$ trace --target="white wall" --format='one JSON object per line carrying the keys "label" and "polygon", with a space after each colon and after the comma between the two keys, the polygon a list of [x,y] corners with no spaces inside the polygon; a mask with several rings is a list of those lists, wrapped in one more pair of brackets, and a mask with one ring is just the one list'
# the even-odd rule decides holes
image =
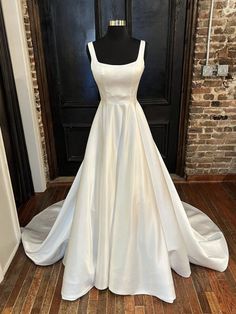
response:
{"label": "white wall", "polygon": [[0,131],[0,282],[2,281],[7,270],[15,254],[17,249],[20,242],[21,236],[20,228],[12,188],[5,151],[2,137],[1,128]]}
{"label": "white wall", "polygon": [[31,76],[25,31],[24,29],[22,9],[20,0],[1,0],[5,24],[12,64],[18,98],[22,120],[29,160],[32,176],[35,192],[43,192],[46,188],[46,177],[43,164],[43,155],[37,119],[35,101]]}

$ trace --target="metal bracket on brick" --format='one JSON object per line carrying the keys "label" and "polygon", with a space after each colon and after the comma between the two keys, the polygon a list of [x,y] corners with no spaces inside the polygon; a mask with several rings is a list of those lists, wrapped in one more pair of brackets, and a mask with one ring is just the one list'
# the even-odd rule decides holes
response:
{"label": "metal bracket on brick", "polygon": [[204,65],[202,68],[202,76],[206,77],[219,76],[227,76],[228,74],[228,65],[222,65],[215,64],[211,65]]}

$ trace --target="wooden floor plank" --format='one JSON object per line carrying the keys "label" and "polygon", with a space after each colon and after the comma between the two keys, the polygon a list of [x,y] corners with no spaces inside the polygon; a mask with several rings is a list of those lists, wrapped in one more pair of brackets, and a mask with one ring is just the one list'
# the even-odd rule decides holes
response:
{"label": "wooden floor plank", "polygon": [[51,266],[46,266],[44,267],[43,268],[43,273],[41,282],[36,296],[32,307],[31,314],[35,314],[40,313],[43,302],[46,296],[47,287],[48,287],[53,267]]}
{"label": "wooden floor plank", "polygon": [[39,289],[43,274],[43,267],[37,267],[34,275],[32,278],[31,283],[29,290],[29,291],[26,297],[21,311],[24,313],[31,313],[32,308],[36,297]]}
{"label": "wooden floor plank", "polygon": [[61,267],[61,262],[58,262],[53,265],[52,266],[52,271],[50,275],[49,282],[48,286],[47,286],[42,305],[41,310],[42,313],[49,313],[50,309],[54,294],[55,288],[56,290],[56,285],[60,271]]}
{"label": "wooden floor plank", "polygon": [[136,294],[138,295],[134,295],[135,306],[142,306],[144,303],[143,294]]}
{"label": "wooden floor plank", "polygon": [[190,301],[188,298],[188,296],[185,287],[185,278],[182,277],[177,274],[173,275],[175,286],[176,291],[178,291],[178,296],[176,299],[176,303],[178,307],[178,312],[183,313],[192,313],[191,304],[190,306]]}
{"label": "wooden floor plank", "polygon": [[234,182],[228,183],[230,182],[223,182],[219,185],[221,185],[221,189],[222,187],[228,194],[232,199],[232,200],[236,201],[236,182],[232,183]]}
{"label": "wooden floor plank", "polygon": [[80,297],[80,301],[78,310],[78,314],[82,314],[87,313],[88,305],[89,296],[89,292],[86,293],[86,294]]}
{"label": "wooden floor plank", "polygon": [[144,306],[135,306],[135,314],[145,314],[145,310]]}
{"label": "wooden floor plank", "polygon": [[98,296],[97,313],[100,314],[107,314],[107,309],[108,293],[108,289],[103,289],[105,290],[100,290]]}
{"label": "wooden floor plank", "polygon": [[20,273],[22,272],[24,262],[26,259],[22,246],[20,246],[5,276],[3,281],[0,286],[0,313],[2,313],[2,311],[18,281]]}
{"label": "wooden floor plank", "polygon": [[214,294],[218,302],[216,303],[219,305],[221,312],[225,314],[228,313],[232,313],[233,306],[233,302],[236,306],[236,303],[234,303],[234,298],[232,292],[233,291],[230,291],[229,287],[226,287],[225,284],[224,280],[217,280],[217,277],[215,272],[213,271],[209,273],[209,278],[212,289],[212,292],[214,292]]}
{"label": "wooden floor plank", "polygon": [[206,296],[207,299],[211,310],[211,313],[217,313],[221,314],[222,312],[217,298],[214,292],[205,292]]}
{"label": "wooden floor plank", "polygon": [[58,313],[62,314],[66,313],[71,314],[76,314],[78,311],[79,307],[80,299],[76,299],[78,300],[71,301],[65,300],[61,300],[60,305],[58,312]]}
{"label": "wooden floor plank", "polygon": [[130,313],[135,311],[135,303],[134,296],[132,295],[126,295],[128,296],[124,296],[124,309],[128,314],[128,312]]}
{"label": "wooden floor plank", "polygon": [[[102,313],[106,314],[123,313],[127,314],[144,313],[148,314],[179,313],[222,313],[236,314],[236,187],[236,183],[232,182],[216,183],[198,183],[184,184],[178,183],[176,187],[181,199],[197,207],[207,214],[220,228],[225,235],[229,248],[230,256],[229,265],[225,272],[219,272],[195,265],[190,263],[192,275],[188,278],[181,277],[172,270],[176,293],[176,298],[173,303],[167,303],[154,296],[142,294],[138,295],[117,295],[108,289],[98,290],[95,286],[86,294],[74,301],[61,300],[61,290],[64,268],[61,261],[49,266],[36,266],[25,254],[21,243],[4,280],[0,285],[0,313],[75,313],[88,314]],[[69,190],[69,186],[52,186],[43,193],[38,193],[26,203],[20,214],[21,225],[25,225],[33,216],[54,202],[64,199]]]}
{"label": "wooden floor plank", "polygon": [[154,313],[157,313],[164,314],[163,301],[162,301],[158,298],[157,297],[153,297],[153,303]]}
{"label": "wooden floor plank", "polygon": [[123,314],[124,312],[124,296],[122,295],[115,295],[115,313],[118,314]]}
{"label": "wooden floor plank", "polygon": [[61,300],[62,302],[61,295],[61,289],[63,276],[64,268],[62,264],[62,262],[60,262],[60,269],[59,269],[57,278],[55,282],[55,288],[51,304],[49,313],[51,314],[58,313],[59,311]]}
{"label": "wooden floor plank", "polygon": [[108,303],[107,314],[111,314],[115,313],[116,298],[115,297],[116,295],[111,291],[109,291],[108,296]]}
{"label": "wooden floor plank", "polygon": [[21,297],[18,296],[25,295],[23,292],[25,291],[27,292],[29,288],[30,287],[25,284],[24,286],[25,281],[27,277],[28,273],[32,273],[36,270],[36,266],[30,261],[29,260],[25,260],[24,264],[22,265],[22,269],[20,273],[13,289],[10,294],[8,299],[2,312],[4,313],[10,311],[12,311],[14,306],[20,303],[22,306],[23,300]]}
{"label": "wooden floor plank", "polygon": [[153,301],[153,297],[150,295],[144,295],[144,301],[145,313],[148,314],[152,314],[156,313],[154,311]]}
{"label": "wooden floor plank", "polygon": [[91,299],[89,294],[88,306],[87,311],[88,314],[93,314],[97,313],[98,305],[98,299]]}
{"label": "wooden floor plank", "polygon": [[203,313],[200,304],[195,287],[193,283],[193,279],[191,275],[189,278],[185,278],[184,281],[186,292],[186,296],[187,294],[188,298],[191,308],[191,312],[195,314],[199,314]]}

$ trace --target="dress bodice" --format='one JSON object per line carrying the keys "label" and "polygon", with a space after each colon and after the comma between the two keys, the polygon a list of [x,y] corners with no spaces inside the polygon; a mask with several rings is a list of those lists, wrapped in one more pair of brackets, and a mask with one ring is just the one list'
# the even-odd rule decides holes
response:
{"label": "dress bodice", "polygon": [[92,41],[88,43],[88,46],[91,57],[91,68],[93,75],[98,87],[101,99],[101,102],[108,104],[127,104],[135,102],[137,99],[137,92],[140,80],[145,66],[144,63],[144,56],[145,42],[144,40],[140,40],[138,55],[135,61],[128,63],[119,65],[115,65],[99,62],[97,58],[93,43]]}

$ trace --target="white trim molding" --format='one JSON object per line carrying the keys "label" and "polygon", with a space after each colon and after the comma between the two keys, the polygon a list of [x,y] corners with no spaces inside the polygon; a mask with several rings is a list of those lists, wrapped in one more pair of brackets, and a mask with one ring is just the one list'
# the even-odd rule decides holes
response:
{"label": "white trim molding", "polygon": [[33,90],[33,86],[30,68],[29,60],[26,37],[24,26],[22,9],[20,0],[2,0],[2,7],[10,54],[18,98],[21,115],[29,160],[35,192],[43,192],[46,188],[46,177],[43,160],[43,154],[37,117],[35,100]]}
{"label": "white trim molding", "polygon": [[14,198],[8,166],[5,151],[1,130],[0,127],[0,200],[1,198],[0,207],[0,283],[4,278],[4,276],[16,252],[21,241],[21,232]]}

